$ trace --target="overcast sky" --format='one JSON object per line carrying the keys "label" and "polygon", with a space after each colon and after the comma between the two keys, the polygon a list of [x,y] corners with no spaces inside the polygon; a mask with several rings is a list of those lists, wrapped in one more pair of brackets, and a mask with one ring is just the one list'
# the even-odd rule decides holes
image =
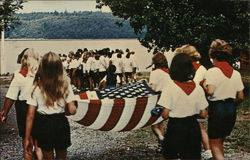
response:
{"label": "overcast sky", "polygon": [[95,8],[96,4],[96,1],[94,0],[80,0],[76,1],[72,0],[65,1],[59,0],[55,1],[47,0],[40,1],[34,0],[30,0],[27,2],[23,3],[23,9],[18,11],[18,13],[22,13],[41,12],[51,12],[55,11],[55,10],[59,12],[64,12],[66,9],[68,12],[79,11],[95,11],[110,12],[110,9],[107,7],[102,8],[102,10],[98,9]]}

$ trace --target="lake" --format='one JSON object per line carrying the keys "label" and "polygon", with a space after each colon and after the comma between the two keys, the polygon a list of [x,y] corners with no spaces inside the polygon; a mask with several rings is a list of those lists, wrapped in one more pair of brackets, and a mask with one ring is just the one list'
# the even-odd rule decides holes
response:
{"label": "lake", "polygon": [[70,51],[75,51],[79,48],[83,49],[84,48],[88,48],[89,50],[93,50],[97,49],[97,50],[109,47],[109,48],[114,50],[117,49],[121,49],[125,52],[126,48],[128,48],[132,51],[135,51],[135,59],[137,64],[139,68],[138,72],[147,71],[151,71],[145,69],[151,62],[152,54],[147,52],[147,49],[141,45],[137,39],[85,39],[81,40],[5,40],[5,47],[4,51],[5,53],[6,71],[11,73],[20,68],[20,66],[16,62],[18,53],[19,55],[23,49],[28,48],[33,48],[41,55],[42,55],[50,51],[60,54],[66,54]]}

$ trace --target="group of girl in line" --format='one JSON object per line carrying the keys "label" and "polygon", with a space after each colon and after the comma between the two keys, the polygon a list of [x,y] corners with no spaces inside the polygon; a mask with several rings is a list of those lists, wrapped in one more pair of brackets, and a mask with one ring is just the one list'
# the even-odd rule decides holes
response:
{"label": "group of girl in line", "polygon": [[119,85],[126,83],[134,82],[136,78],[135,75],[137,66],[135,62],[135,57],[134,59],[135,52],[127,49],[125,53],[121,50],[117,49],[114,51],[105,50],[105,49],[99,51],[93,52],[95,51],[89,51],[85,48],[84,50],[78,49],[76,53],[72,51],[69,52],[68,56],[64,55],[60,56],[62,60],[64,68],[66,69],[72,81],[72,84],[77,88],[76,91],[89,90],[93,90],[99,88],[100,83],[107,74],[107,71],[110,65],[114,65],[116,68],[115,74],[119,76]]}
{"label": "group of girl in line", "polygon": [[[225,41],[217,39],[210,45],[209,55],[213,61],[214,67],[207,70],[196,61],[201,57],[194,47],[189,45],[185,45],[176,49],[176,54],[172,61],[169,69],[164,54],[158,53],[153,57],[153,61],[155,68],[150,75],[149,85],[153,90],[162,92],[156,107],[161,109],[156,112],[152,112],[154,116],[161,116],[165,119],[169,119],[166,131],[164,134],[162,123],[152,126],[153,131],[158,137],[162,145],[162,159],[201,159],[201,140],[203,143],[205,150],[211,149],[213,156],[216,160],[220,160],[224,159],[224,150],[223,146],[224,138],[229,135],[233,128],[236,118],[236,104],[242,101],[244,96],[243,91],[244,87],[239,72],[235,70],[228,64],[227,60],[231,53],[231,48]],[[63,62],[57,54],[50,52],[44,55],[39,64],[39,55],[32,49],[27,49],[24,53],[21,60],[21,68],[19,72],[16,72],[8,90],[4,104],[1,110],[1,122],[6,121],[8,112],[13,103],[16,102],[17,119],[19,134],[23,139],[24,159],[32,159],[34,148],[37,159],[66,159],[67,149],[71,144],[70,135],[70,127],[67,119],[64,115],[71,115],[76,113],[76,104],[74,94],[70,84],[70,80],[63,66]],[[208,107],[208,137],[203,125],[204,120],[207,116],[206,107]],[[111,64],[109,68],[109,73],[114,77],[116,76],[115,72],[117,68]],[[105,78],[110,79],[110,75]]]}
{"label": "group of girl in line", "polygon": [[[160,53],[156,54],[153,58],[155,69],[151,72],[150,77],[149,84],[153,90],[162,92],[156,107],[151,113],[155,116],[161,116],[165,119],[169,119],[165,135],[162,122],[151,127],[157,137],[162,148],[162,159],[201,159],[201,141],[205,150],[206,159],[224,160],[224,150],[223,143],[226,136],[230,135],[236,120],[236,105],[243,100],[244,96],[243,91],[244,88],[240,73],[230,66],[229,61],[231,57],[232,49],[224,40],[217,39],[212,42],[209,51],[209,55],[214,65],[215,66],[207,70],[198,61],[201,57],[195,47],[190,45],[183,45],[175,50],[175,55],[172,61],[169,70],[168,68],[167,61],[164,55]],[[204,126],[205,118],[207,118],[207,108],[208,110],[208,135]]]}

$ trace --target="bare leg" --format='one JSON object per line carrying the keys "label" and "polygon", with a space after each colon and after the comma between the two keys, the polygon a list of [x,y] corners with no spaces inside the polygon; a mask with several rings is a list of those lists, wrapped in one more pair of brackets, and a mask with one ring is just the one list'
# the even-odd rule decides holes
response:
{"label": "bare leg", "polygon": [[43,160],[43,153],[41,148],[39,146],[38,148],[37,140],[35,140],[33,139],[34,144],[35,148],[35,152],[36,154],[37,160]]}
{"label": "bare leg", "polygon": [[199,123],[201,131],[202,139],[202,143],[205,150],[210,150],[209,139],[205,128],[203,123]]}
{"label": "bare leg", "polygon": [[224,160],[224,149],[223,145],[224,139],[219,138],[217,139],[209,139],[209,141],[211,148],[213,156],[215,159],[216,160]]}

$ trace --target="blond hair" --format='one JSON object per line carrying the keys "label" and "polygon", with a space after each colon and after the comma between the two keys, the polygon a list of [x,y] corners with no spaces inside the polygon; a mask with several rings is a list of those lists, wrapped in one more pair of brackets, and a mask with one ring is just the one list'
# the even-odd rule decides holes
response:
{"label": "blond hair", "polygon": [[200,54],[194,46],[187,44],[185,45],[184,45],[178,48],[176,48],[174,52],[176,53],[174,54],[184,53],[188,55],[194,59],[194,60],[198,60],[201,59],[201,55]]}
{"label": "blond hair", "polygon": [[216,51],[222,51],[230,55],[232,54],[232,47],[225,41],[220,39],[216,39],[213,41],[212,42],[210,46],[209,52],[208,52],[210,57],[211,57],[211,53],[215,52]]}
{"label": "blond hair", "polygon": [[45,54],[42,59],[40,63],[35,81],[38,86],[40,87],[43,97],[45,101],[45,105],[49,107],[50,106],[54,106],[54,103],[57,103],[59,106],[64,107],[65,101],[64,99],[68,96],[69,92],[69,83],[68,78],[64,69],[61,61],[59,56],[52,52],[48,52],[50,53]]}
{"label": "blond hair", "polygon": [[36,52],[35,51],[33,48],[30,48],[25,51],[23,56],[21,60],[21,69],[25,67],[29,68],[28,69],[28,73],[32,75],[35,75],[38,68],[39,62],[39,54]]}

